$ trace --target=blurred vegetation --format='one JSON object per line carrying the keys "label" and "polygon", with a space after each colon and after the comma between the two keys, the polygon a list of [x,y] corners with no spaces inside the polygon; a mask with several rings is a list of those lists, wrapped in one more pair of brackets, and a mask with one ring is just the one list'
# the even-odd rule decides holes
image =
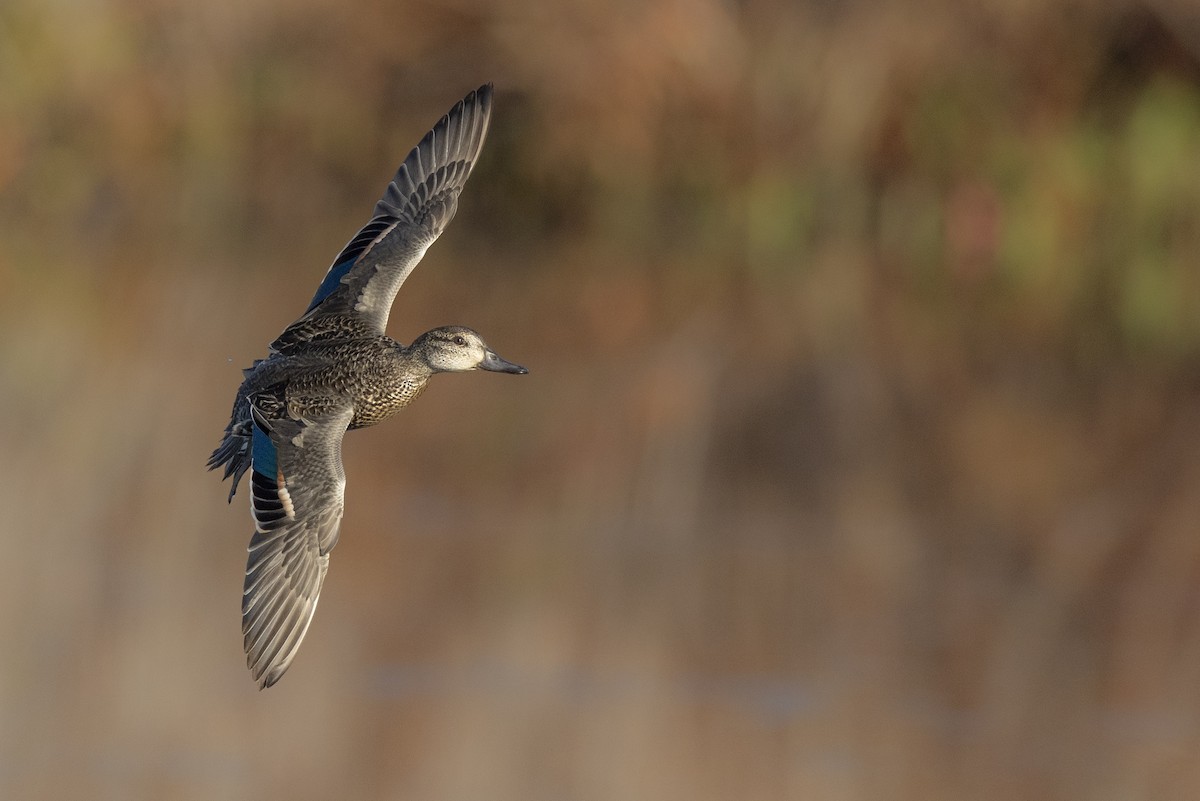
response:
{"label": "blurred vegetation", "polygon": [[[1200,12],[1183,0],[718,2],[714,0],[511,2],[7,0],[0,16],[0,417],[3,569],[0,598],[0,796],[15,798],[453,798],[1186,799],[1200,791],[1200,536]],[[224,424],[239,373],[305,305],[329,260],[356,230],[403,155],[455,100],[486,79],[499,88],[494,130],[455,221],[399,295],[390,330],[403,342],[435,324],[469,323],[505,356],[532,367],[528,379],[444,378],[397,421],[347,439],[348,513],[315,626],[286,681],[258,695],[242,666],[236,607],[249,517],[201,467]]]}

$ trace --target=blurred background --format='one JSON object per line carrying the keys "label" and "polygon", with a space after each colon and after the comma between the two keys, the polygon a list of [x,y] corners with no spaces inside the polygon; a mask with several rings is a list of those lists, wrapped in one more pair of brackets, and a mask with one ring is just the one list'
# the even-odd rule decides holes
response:
{"label": "blurred background", "polygon": [[[908,799],[1196,799],[1200,789],[1200,11],[1191,1],[740,0],[353,2],[334,0],[5,0],[0,16],[0,797],[15,799]],[[203,466],[224,427],[241,372],[306,305],[329,262],[362,223],[407,150],[467,91],[490,79],[498,88],[493,132],[454,222],[398,295],[389,331],[402,342],[437,324],[470,324],[530,376],[443,376],[399,418],[346,439],[347,511],[316,621],[284,681],[260,694],[243,663],[239,617],[249,509]]]}

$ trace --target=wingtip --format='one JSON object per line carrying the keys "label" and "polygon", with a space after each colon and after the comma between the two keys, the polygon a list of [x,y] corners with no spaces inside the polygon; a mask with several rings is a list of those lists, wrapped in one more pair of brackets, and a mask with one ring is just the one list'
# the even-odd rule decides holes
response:
{"label": "wingtip", "polygon": [[476,103],[483,109],[485,113],[490,115],[493,102],[494,90],[494,84],[490,81],[480,86],[467,95],[463,102],[464,106]]}
{"label": "wingtip", "polygon": [[271,659],[265,659],[260,655],[257,660],[248,653],[247,665],[250,669],[252,677],[260,691],[264,690],[275,685],[287,671],[295,652],[285,660]]}
{"label": "wingtip", "polygon": [[268,671],[267,673],[257,678],[256,681],[260,692],[265,690],[275,685],[282,676],[283,672]]}

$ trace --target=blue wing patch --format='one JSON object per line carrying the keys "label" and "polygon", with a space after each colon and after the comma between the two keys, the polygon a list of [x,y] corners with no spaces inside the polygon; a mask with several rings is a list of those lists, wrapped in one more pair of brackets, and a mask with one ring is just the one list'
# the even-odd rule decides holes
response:
{"label": "blue wing patch", "polygon": [[388,216],[377,216],[364,226],[346,246],[334,261],[333,265],[321,283],[305,313],[312,311],[326,298],[333,293],[364,251],[397,222],[396,218]]}
{"label": "blue wing patch", "polygon": [[335,290],[343,278],[355,263],[355,259],[351,258],[332,267],[324,278],[305,313],[310,312]]}
{"label": "blue wing patch", "polygon": [[267,477],[274,482],[278,474],[276,445],[272,442],[268,433],[255,421],[253,426],[252,449],[252,462],[254,471]]}

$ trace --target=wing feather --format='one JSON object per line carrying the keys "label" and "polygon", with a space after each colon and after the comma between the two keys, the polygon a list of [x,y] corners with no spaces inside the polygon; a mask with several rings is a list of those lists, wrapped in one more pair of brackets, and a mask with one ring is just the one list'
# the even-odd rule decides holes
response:
{"label": "wing feather", "polygon": [[331,324],[322,317],[353,318],[352,326],[378,334],[383,334],[396,293],[429,247],[439,237],[456,213],[457,199],[476,164],[490,125],[493,91],[490,83],[470,93],[432,128],[407,157],[377,203],[370,221],[356,234],[334,260],[304,315],[285,330],[270,347],[276,351],[345,329],[347,323]]}
{"label": "wing feather", "polygon": [[341,441],[354,413],[350,406],[317,419],[267,419],[250,398],[253,429],[252,506],[256,530],[250,541],[243,597],[243,635],[248,664],[256,681],[264,688],[275,683],[289,667],[313,617],[328,565],[329,553],[336,543],[342,514],[345,481],[341,460]]}

